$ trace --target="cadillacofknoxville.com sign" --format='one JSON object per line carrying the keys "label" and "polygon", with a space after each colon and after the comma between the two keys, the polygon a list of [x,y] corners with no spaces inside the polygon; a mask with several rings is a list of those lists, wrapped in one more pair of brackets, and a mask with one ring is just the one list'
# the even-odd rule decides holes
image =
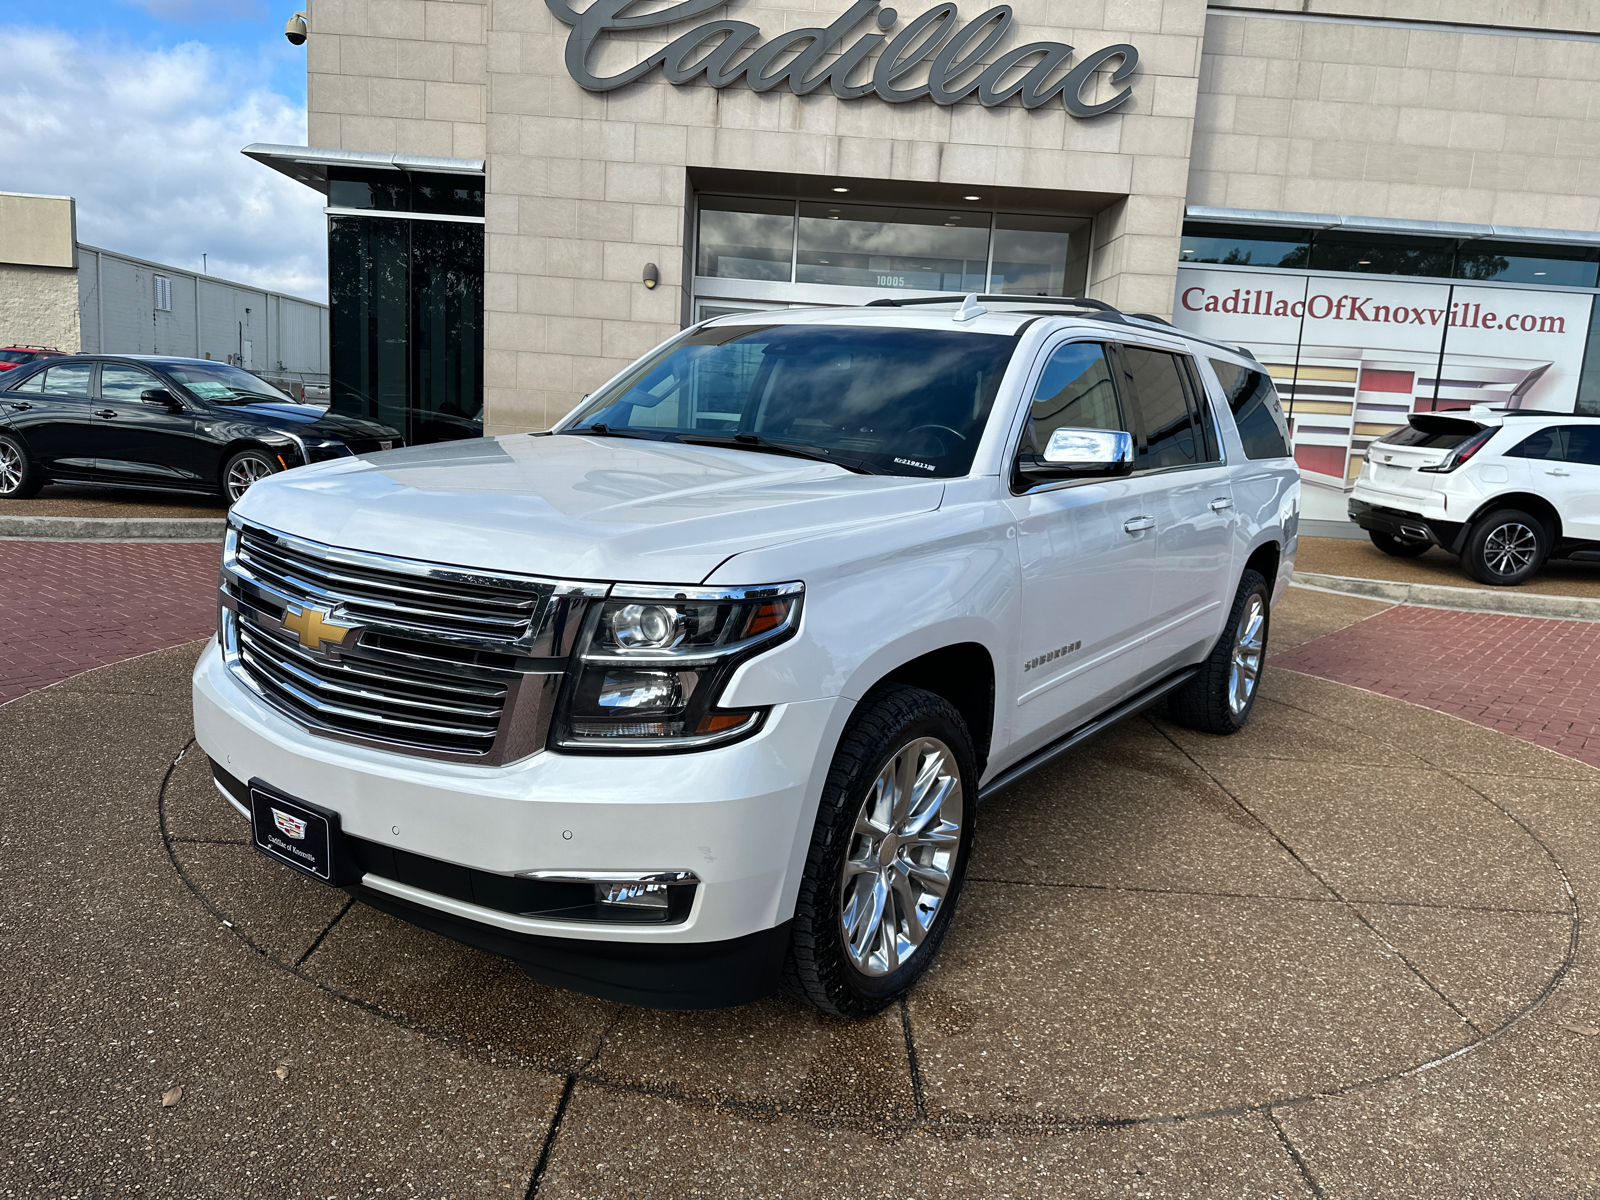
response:
{"label": "cadillacofknoxville.com sign", "polygon": [[[609,33],[656,28],[693,19],[721,6],[728,0],[687,0],[653,11],[629,14],[642,0],[596,0],[580,13],[564,0],[544,0],[553,15],[572,27],[565,47],[565,65],[572,78],[584,89],[603,93],[637,81],[659,66],[668,82],[683,85],[703,75],[712,88],[725,88],[741,80],[760,93],[786,84],[797,95],[807,95],[826,85],[841,100],[873,95],[895,104],[928,97],[940,105],[952,105],[975,93],[983,106],[1001,105],[1016,95],[1026,108],[1038,108],[1059,95],[1066,110],[1080,119],[1110,112],[1130,100],[1132,88],[1124,88],[1102,102],[1085,102],[1082,92],[1112,60],[1121,60],[1109,73],[1112,87],[1136,71],[1139,53],[1133,45],[1115,44],[1091,53],[1064,71],[1075,48],[1059,42],[1030,42],[1005,51],[985,65],[984,58],[1006,37],[1013,24],[1013,8],[1003,3],[962,24],[955,3],[944,1],[924,11],[890,38],[899,14],[875,0],[858,0],[829,26],[793,29],[745,50],[762,35],[758,25],[724,18],[697,25],[633,66],[606,77],[593,74],[588,63],[594,45]],[[870,15],[875,26],[840,51],[841,43]],[[877,59],[864,78],[851,82],[874,53]],[[824,65],[821,60],[834,52],[838,56]]]}

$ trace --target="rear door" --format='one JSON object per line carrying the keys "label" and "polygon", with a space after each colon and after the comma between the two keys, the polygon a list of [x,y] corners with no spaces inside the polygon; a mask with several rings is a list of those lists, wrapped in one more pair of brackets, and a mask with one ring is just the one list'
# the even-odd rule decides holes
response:
{"label": "rear door", "polygon": [[108,481],[155,486],[197,487],[203,481],[200,444],[195,439],[195,415],[187,410],[174,411],[142,402],[144,391],[169,388],[152,373],[134,364],[107,362],[101,364],[98,399],[90,408],[96,420],[94,446],[97,474]]}
{"label": "rear door", "polygon": [[[1150,607],[1152,539],[1140,521],[1148,506],[1140,495],[1143,483],[1134,477],[1064,481],[1029,487],[1016,480],[1007,503],[1015,517],[1022,581],[1014,749],[1024,755],[1098,714],[1135,690],[1142,661],[1140,646]],[[1018,452],[1044,446],[1056,428],[1130,430],[1106,348],[1098,342],[1074,342],[1049,348],[1025,410]]]}
{"label": "rear door", "polygon": [[1567,537],[1600,543],[1600,423],[1564,425],[1558,429],[1564,450],[1564,461],[1536,461],[1531,464],[1536,478],[1544,478],[1549,485],[1541,489],[1553,501],[1562,519],[1564,533]]}
{"label": "rear door", "polygon": [[1124,343],[1116,349],[1127,396],[1131,397],[1138,443],[1137,476],[1144,481],[1153,524],[1153,595],[1142,678],[1149,682],[1202,659],[1219,636],[1235,587],[1234,546],[1237,539],[1232,486],[1196,366],[1188,355]]}
{"label": "rear door", "polygon": [[31,455],[52,474],[89,476],[93,469],[93,457],[88,448],[89,397],[94,367],[92,363],[67,363],[36,373],[0,397],[13,428],[23,438]]}

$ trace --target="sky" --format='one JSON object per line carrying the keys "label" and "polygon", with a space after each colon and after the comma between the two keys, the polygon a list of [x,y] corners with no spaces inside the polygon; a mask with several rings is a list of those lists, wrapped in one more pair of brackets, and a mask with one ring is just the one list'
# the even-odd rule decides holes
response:
{"label": "sky", "polygon": [[288,45],[282,26],[298,5],[284,0],[0,0],[5,50],[0,76],[0,190],[75,196],[79,242],[198,271],[205,257],[210,274],[324,301],[327,291],[325,201],[321,195],[239,154],[251,142],[306,144],[305,49]]}

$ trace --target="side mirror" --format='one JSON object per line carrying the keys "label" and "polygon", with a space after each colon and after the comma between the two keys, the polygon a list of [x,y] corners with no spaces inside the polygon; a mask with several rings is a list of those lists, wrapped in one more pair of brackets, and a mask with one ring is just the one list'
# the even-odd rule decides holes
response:
{"label": "side mirror", "polygon": [[164,409],[170,412],[182,411],[182,404],[166,388],[152,388],[141,392],[141,402],[150,406]]}
{"label": "side mirror", "polygon": [[1017,465],[1019,474],[1033,482],[1076,478],[1125,476],[1132,472],[1135,460],[1133,438],[1128,432],[1073,428],[1058,428],[1052,434],[1042,454],[1020,456]]}

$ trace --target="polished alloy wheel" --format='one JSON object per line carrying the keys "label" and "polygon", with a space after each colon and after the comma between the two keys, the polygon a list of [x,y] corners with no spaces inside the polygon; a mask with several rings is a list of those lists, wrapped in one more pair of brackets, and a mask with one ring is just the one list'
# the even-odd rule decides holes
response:
{"label": "polished alloy wheel", "polygon": [[1266,620],[1266,604],[1260,593],[1254,593],[1249,598],[1237,627],[1229,674],[1228,701],[1231,712],[1237,717],[1248,708],[1259,679],[1263,654]]}
{"label": "polished alloy wheel", "polygon": [[236,502],[242,497],[252,484],[273,473],[271,465],[264,459],[251,455],[239,459],[233,463],[228,473],[226,484],[230,503]]}
{"label": "polished alloy wheel", "polygon": [[23,465],[20,452],[13,446],[4,442],[0,442],[0,492],[8,493],[20,487],[23,475]]}
{"label": "polished alloy wheel", "polygon": [[1535,562],[1539,545],[1537,533],[1521,522],[1508,522],[1493,529],[1484,541],[1483,558],[1489,569],[1497,575],[1510,576],[1526,569]]}
{"label": "polished alloy wheel", "polygon": [[855,822],[840,882],[840,920],[843,939],[854,967],[868,976],[888,976],[904,964],[924,941],[950,891],[960,848],[964,797],[958,766],[950,748],[936,738],[918,737],[891,756],[867,792]]}

